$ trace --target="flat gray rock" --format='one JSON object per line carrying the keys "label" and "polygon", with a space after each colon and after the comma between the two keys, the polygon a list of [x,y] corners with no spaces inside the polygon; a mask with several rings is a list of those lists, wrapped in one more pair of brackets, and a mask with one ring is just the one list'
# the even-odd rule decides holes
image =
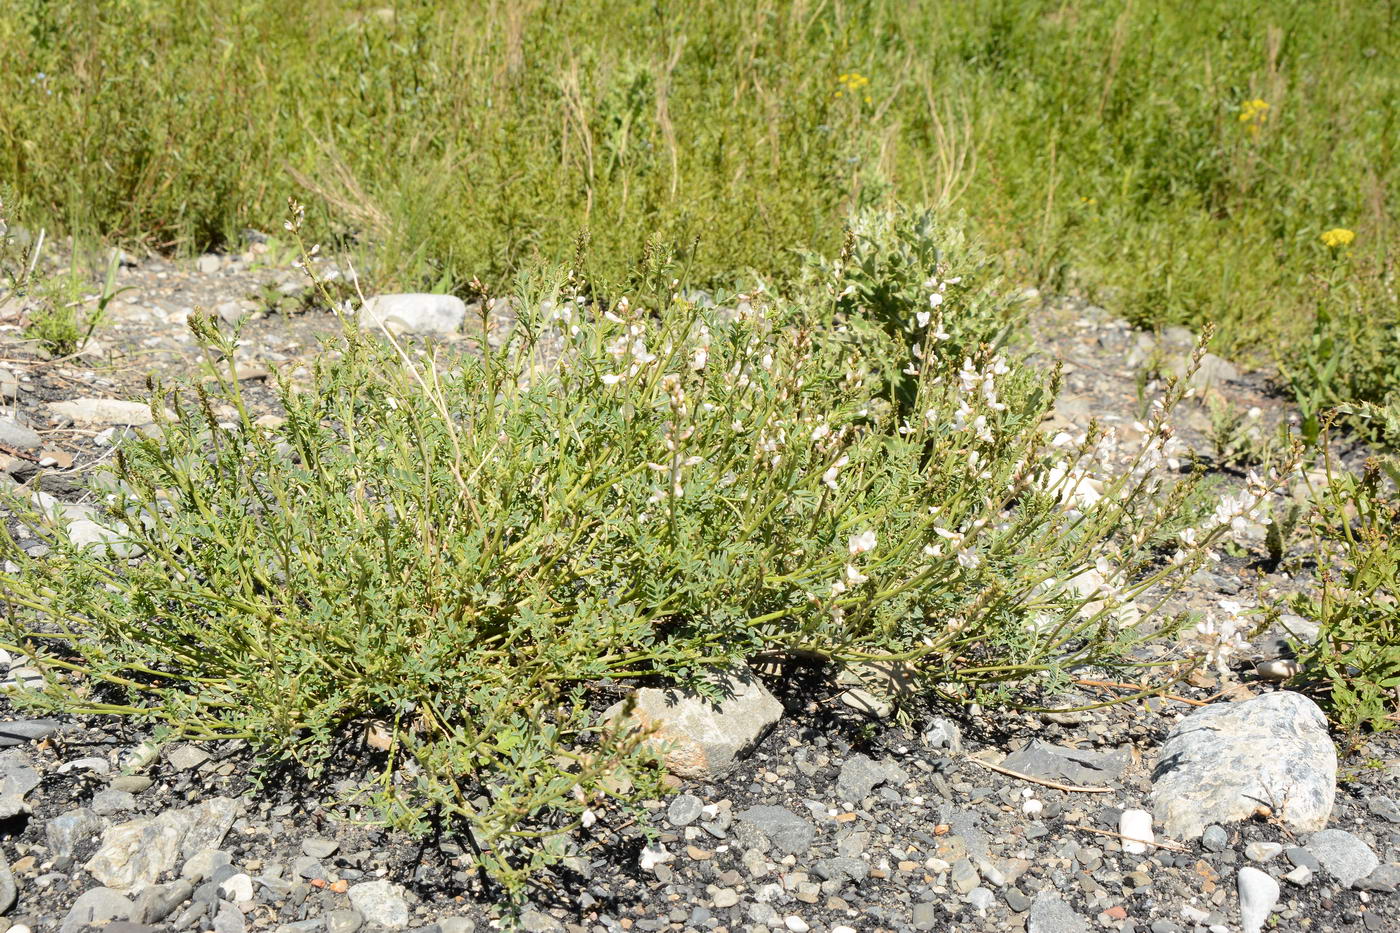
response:
{"label": "flat gray rock", "polygon": [[841,882],[861,882],[869,875],[869,864],[863,859],[851,857],[837,856],[816,861],[813,865],[813,870],[820,879]]}
{"label": "flat gray rock", "polygon": [[41,739],[57,730],[60,725],[57,720],[49,719],[33,719],[4,722],[0,724],[0,747],[6,747],[23,744]]}
{"label": "flat gray rock", "polygon": [[36,432],[29,428],[19,424],[11,418],[0,417],[0,445],[26,450],[38,449],[42,444],[42,439]]}
{"label": "flat gray rock", "polygon": [[864,754],[857,754],[848,759],[843,766],[838,777],[837,786],[841,800],[858,803],[871,793],[874,787],[887,783],[901,785],[908,780],[908,773],[891,760],[874,761]]}
{"label": "flat gray rock", "polygon": [[0,916],[8,911],[17,898],[17,885],[8,863],[8,857],[0,854]]}
{"label": "flat gray rock", "polygon": [[1040,740],[1034,740],[1025,747],[1000,761],[1000,766],[1034,777],[1078,785],[1101,785],[1115,780],[1127,766],[1131,756],[1126,751],[1105,753],[1054,745]]}
{"label": "flat gray rock", "polygon": [[815,826],[783,807],[768,805],[749,807],[736,816],[741,826],[750,827],[758,832],[784,853],[795,855],[807,854],[816,831]]}
{"label": "flat gray rock", "polygon": [[0,753],[0,819],[8,818],[27,811],[27,805],[24,799],[25,795],[40,783],[41,778],[37,771],[32,767],[22,751],[15,749]]}
{"label": "flat gray rock", "polygon": [[1220,703],[1200,709],[1179,723],[1166,738],[1153,774],[1152,807],[1168,838],[1189,839],[1200,837],[1207,825],[1242,821],[1251,817],[1260,806],[1267,807],[1293,829],[1309,833],[1324,828],[1332,811],[1336,788],[1336,755],[1322,711],[1308,698],[1290,691],[1278,691],[1237,703]]}
{"label": "flat gray rock", "polygon": [[1388,864],[1382,864],[1367,876],[1354,884],[1355,887],[1361,890],[1385,893],[1394,893],[1400,886],[1400,865]]}
{"label": "flat gray rock", "polygon": [[194,888],[189,881],[182,879],[167,884],[150,886],[133,900],[131,918],[134,922],[150,924],[161,922],[171,915],[176,909],[192,897]]}
{"label": "flat gray rock", "polygon": [[[677,776],[698,780],[708,780],[722,775],[753,748],[782,715],[782,705],[745,666],[718,678],[722,700],[717,704],[695,692],[676,689],[643,688],[637,691],[632,723],[637,727],[657,729],[650,741],[661,751],[667,768]],[[601,718],[606,722],[622,714],[625,704],[618,703],[604,711]]]}
{"label": "flat gray rock", "polygon": [[362,321],[367,324],[414,334],[449,334],[459,332],[466,317],[466,305],[456,296],[421,293],[375,295],[367,300],[360,311]]}
{"label": "flat gray rock", "polygon": [[1090,921],[1076,914],[1058,893],[1046,887],[1037,893],[1031,904],[1027,922],[1027,933],[1082,933],[1092,927]]}
{"label": "flat gray rock", "polygon": [[92,838],[102,827],[102,819],[91,809],[84,807],[60,815],[49,820],[45,825],[46,837],[51,855],[55,858],[72,856],[78,844]]}
{"label": "flat gray rock", "polygon": [[700,798],[688,793],[682,793],[673,798],[667,810],[667,817],[672,826],[679,828],[686,826],[698,819],[702,815],[704,804]]}
{"label": "flat gray rock", "polygon": [[181,855],[187,859],[200,851],[219,848],[238,815],[239,803],[228,797],[213,797],[183,811],[193,823],[181,842]]}
{"label": "flat gray rock", "polygon": [[408,926],[409,909],[400,887],[386,880],[379,880],[355,885],[349,888],[349,898],[354,908],[361,913],[366,922],[391,930],[401,930]]}
{"label": "flat gray rock", "polygon": [[78,423],[112,425],[142,426],[154,423],[150,406],[146,403],[106,398],[84,398],[50,403],[48,408],[53,413]]}
{"label": "flat gray rock", "polygon": [[1400,806],[1393,798],[1385,796],[1371,797],[1367,802],[1368,808],[1373,815],[1392,823],[1400,823]]}
{"label": "flat gray rock", "polygon": [[75,900],[59,929],[59,933],[79,933],[87,927],[102,927],[109,922],[127,920],[131,914],[133,904],[119,892],[99,886],[84,893]]}
{"label": "flat gray rock", "polygon": [[1349,888],[1372,873],[1380,864],[1378,857],[1368,845],[1350,832],[1337,829],[1330,829],[1315,833],[1309,840],[1306,848],[1317,860],[1323,868],[1336,878],[1343,886]]}

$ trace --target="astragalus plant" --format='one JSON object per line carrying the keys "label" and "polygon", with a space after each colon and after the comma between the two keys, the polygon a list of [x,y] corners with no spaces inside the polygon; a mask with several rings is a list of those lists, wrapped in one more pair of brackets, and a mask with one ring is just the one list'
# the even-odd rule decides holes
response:
{"label": "astragalus plant", "polygon": [[[26,517],[54,546],[38,560],[9,543],[4,643],[31,656],[48,683],[20,698],[33,704],[146,719],[170,736],[247,738],[268,757],[318,766],[368,721],[387,724],[379,811],[397,825],[422,828],[433,814],[468,825],[485,869],[514,889],[550,852],[538,837],[576,825],[624,769],[642,790],[652,786],[645,748],[594,719],[597,684],[648,676],[691,681],[764,651],[792,650],[842,663],[903,658],[928,689],[967,694],[1038,672],[1117,659],[1146,633],[1129,601],[1189,570],[1221,529],[1205,533],[1176,564],[1148,545],[1176,499],[1151,469],[1169,435],[1160,411],[1136,467],[1096,480],[1104,436],[1045,439],[1038,429],[1054,388],[995,341],[1010,315],[983,263],[965,247],[943,251],[933,222],[900,213],[860,220],[838,266],[818,264],[792,297],[732,296],[733,313],[698,309],[664,284],[656,295],[599,303],[568,275],[532,282],[508,345],[454,358],[428,356],[350,323],[316,363],[310,386],[281,385],[282,423],[254,420],[227,362],[214,364],[215,387],[157,392],[158,434],[124,443],[108,475],[108,508],[140,555],[115,562],[108,548],[83,550],[35,513]],[[195,326],[212,359],[233,359],[230,339],[204,317]]]}

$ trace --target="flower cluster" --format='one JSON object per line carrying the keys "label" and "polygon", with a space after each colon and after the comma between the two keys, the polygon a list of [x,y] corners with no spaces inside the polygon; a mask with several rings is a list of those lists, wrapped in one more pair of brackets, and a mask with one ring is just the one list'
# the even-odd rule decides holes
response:
{"label": "flower cluster", "polygon": [[1245,101],[1241,105],[1238,119],[1245,127],[1251,138],[1257,140],[1262,132],[1262,128],[1269,118],[1270,104],[1262,99],[1257,98]]}
{"label": "flower cluster", "polygon": [[[957,428],[967,430],[979,440],[990,444],[995,438],[986,412],[998,413],[1006,410],[1006,405],[998,398],[996,378],[1008,374],[1010,369],[1005,360],[998,355],[992,355],[980,366],[976,366],[971,359],[965,359],[957,375],[959,393],[957,407],[954,413],[954,423]],[[925,417],[931,424],[939,418],[938,409],[930,409],[925,412]]]}
{"label": "flower cluster", "polygon": [[1338,249],[1349,245],[1355,240],[1355,234],[1352,230],[1344,228],[1333,228],[1322,233],[1320,238],[1324,245],[1333,249]]}
{"label": "flower cluster", "polygon": [[1207,645],[1206,658],[1222,676],[1228,673],[1228,663],[1231,655],[1248,649],[1249,645],[1246,636],[1247,625],[1243,617],[1245,607],[1238,601],[1223,599],[1218,602],[1219,612],[1209,611],[1195,627]]}
{"label": "flower cluster", "polygon": [[841,87],[833,94],[837,99],[848,95],[852,97],[862,97],[865,103],[870,104],[872,100],[868,93],[864,93],[863,89],[870,83],[867,77],[856,72],[850,72],[839,75],[837,80]]}

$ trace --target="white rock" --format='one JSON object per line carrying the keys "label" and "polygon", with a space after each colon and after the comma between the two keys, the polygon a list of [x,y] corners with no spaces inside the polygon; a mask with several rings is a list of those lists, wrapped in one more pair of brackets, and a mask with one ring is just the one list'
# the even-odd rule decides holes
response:
{"label": "white rock", "polygon": [[237,300],[223,302],[215,306],[214,313],[229,326],[236,326],[259,311],[260,307],[257,303],[249,300]]}
{"label": "white rock", "polygon": [[[82,398],[50,403],[49,408],[52,413],[68,418],[77,423],[113,425],[142,426],[154,423],[150,406],[146,403],[107,398]],[[173,419],[173,413],[167,411],[166,416]]]}
{"label": "white rock", "polygon": [[130,528],[124,523],[115,521],[109,526],[91,519],[80,519],[70,523],[67,528],[69,539],[74,546],[83,549],[91,549],[104,556],[124,559],[141,555],[144,549],[130,541]]}
{"label": "white rock", "polygon": [[351,903],[364,917],[367,923],[393,930],[403,929],[408,925],[409,917],[408,906],[400,887],[384,880],[353,885],[348,892]]}
{"label": "white rock", "polygon": [[466,317],[466,305],[456,296],[420,293],[379,295],[369,298],[360,310],[360,316],[364,323],[402,332],[420,334],[426,333],[449,334],[459,331]]}
{"label": "white rock", "polygon": [[1272,909],[1278,901],[1280,894],[1280,889],[1276,880],[1266,873],[1251,866],[1245,866],[1237,872],[1237,886],[1240,902],[1242,933],[1259,933],[1264,926]]}
{"label": "white rock", "polygon": [[174,867],[181,843],[193,822],[186,811],[167,811],[155,817],[138,819],[119,824],[105,831],[100,848],[83,867],[109,889],[125,890],[154,884],[160,875]]}
{"label": "white rock", "polygon": [[1122,849],[1126,854],[1141,855],[1149,852],[1155,840],[1152,815],[1147,811],[1140,809],[1127,809],[1122,812],[1119,821],[1119,833],[1126,838],[1122,840]]}
{"label": "white rock", "polygon": [[[667,768],[679,777],[706,780],[721,775],[751,750],[782,715],[782,705],[747,668],[742,667],[723,677],[719,685],[723,700],[717,705],[695,693],[672,689],[643,688],[637,691],[632,723],[642,728],[656,727],[656,731],[649,741],[662,751]],[[625,704],[619,702],[603,712],[602,718],[605,722],[621,715]]]}
{"label": "white rock", "polygon": [[218,272],[222,267],[223,263],[220,256],[213,254],[204,254],[199,257],[196,262],[196,267],[198,272],[205,275],[211,275]]}
{"label": "white rock", "polygon": [[1193,712],[1174,728],[1163,744],[1153,776],[1152,806],[1168,838],[1197,839],[1208,824],[1224,824],[1250,819],[1263,804],[1293,829],[1311,833],[1326,826],[1335,799],[1337,759],[1324,714],[1310,699],[1291,691],[1277,691],[1241,702],[1215,704]]}
{"label": "white rock", "polygon": [[1244,849],[1245,856],[1252,861],[1259,862],[1267,862],[1282,853],[1284,847],[1279,843],[1263,841],[1254,841],[1246,845]]}
{"label": "white rock", "polygon": [[808,923],[801,918],[795,915],[790,915],[785,918],[784,923],[785,927],[793,933],[808,933],[810,927]]}
{"label": "white rock", "polygon": [[226,899],[236,902],[252,901],[254,894],[254,889],[251,877],[245,873],[238,873],[226,879],[219,885],[219,889]]}
{"label": "white rock", "polygon": [[639,856],[638,862],[643,871],[651,871],[658,865],[673,860],[674,855],[670,853],[661,845],[650,845],[643,848]]}

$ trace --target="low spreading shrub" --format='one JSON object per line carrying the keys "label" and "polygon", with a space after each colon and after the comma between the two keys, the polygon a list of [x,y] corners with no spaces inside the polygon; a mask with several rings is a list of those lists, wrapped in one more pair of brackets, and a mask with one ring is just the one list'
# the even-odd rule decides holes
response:
{"label": "low spreading shrub", "polygon": [[704,674],[771,650],[795,650],[837,662],[904,661],[921,688],[966,699],[1032,675],[1060,676],[1078,664],[1131,664],[1134,645],[1172,625],[1153,610],[1258,500],[1247,494],[1224,501],[1202,528],[1170,532],[1178,550],[1158,542],[1192,484],[1163,482],[1168,414],[1181,389],[1152,410],[1142,451],[1128,468],[1097,478],[1112,441],[1095,427],[1080,441],[1038,430],[1056,388],[997,341],[1013,314],[986,259],[927,215],[873,213],[857,218],[838,260],[812,260],[797,296],[778,300],[759,288],[704,310],[684,300],[660,253],[652,254],[654,291],[600,306],[571,273],[538,273],[518,281],[519,321],[506,345],[454,357],[359,329],[351,319],[315,363],[308,385],[278,383],[284,419],[255,418],[233,373],[233,341],[207,316],[192,319],[214,383],[154,391],[152,436],[124,442],[104,478],[110,540],[80,547],[58,522],[19,501],[23,524],[53,548],[41,559],[6,541],[4,646],[30,656],[45,682],[15,698],[39,708],[119,715],[153,724],[157,738],[248,739],[264,757],[320,768],[353,730],[382,721],[382,776],[370,802],[393,825],[419,830],[439,816],[468,826],[482,867],[515,892],[533,869],[564,851],[537,840],[592,820],[599,795],[620,794],[619,770],[644,794],[657,786],[640,739],[594,720],[596,686],[648,676],[705,686]]}
{"label": "low spreading shrub", "polygon": [[1314,538],[1319,567],[1315,589],[1292,600],[1292,610],[1318,627],[1315,640],[1299,640],[1300,683],[1313,689],[1334,723],[1353,740],[1363,731],[1383,731],[1394,727],[1400,708],[1400,536],[1400,498],[1394,490],[1400,482],[1400,466],[1372,458],[1359,476],[1327,464],[1325,485],[1312,491],[1315,507],[1310,516],[1310,530]]}

